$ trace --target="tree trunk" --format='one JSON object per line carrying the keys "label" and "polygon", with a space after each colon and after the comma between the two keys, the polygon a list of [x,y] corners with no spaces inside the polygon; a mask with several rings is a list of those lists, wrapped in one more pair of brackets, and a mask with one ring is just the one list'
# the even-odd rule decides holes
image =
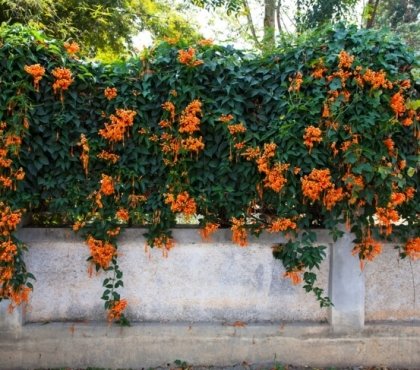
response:
{"label": "tree trunk", "polygon": [[270,48],[275,46],[275,20],[276,4],[276,0],[264,0],[264,7],[265,10],[264,15],[264,44],[265,48]]}
{"label": "tree trunk", "polygon": [[256,46],[257,47],[261,49],[262,46],[258,38],[252,17],[249,5],[247,0],[243,0],[243,4],[245,11],[247,17],[248,25],[251,31],[251,35],[254,42]]}
{"label": "tree trunk", "polygon": [[281,8],[281,0],[278,0],[277,3],[276,10],[276,14],[277,26],[279,34],[281,34],[282,30],[281,21],[281,13],[280,15]]}
{"label": "tree trunk", "polygon": [[379,2],[379,0],[369,0],[367,5],[369,14],[366,24],[366,28],[371,28],[373,27],[376,15]]}

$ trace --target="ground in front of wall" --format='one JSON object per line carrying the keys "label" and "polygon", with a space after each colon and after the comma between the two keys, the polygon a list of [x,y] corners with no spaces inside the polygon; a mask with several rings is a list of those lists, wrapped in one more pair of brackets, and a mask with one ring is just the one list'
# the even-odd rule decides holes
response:
{"label": "ground in front of wall", "polygon": [[[222,367],[216,366],[196,366],[188,364],[186,361],[177,360],[172,364],[166,364],[168,365],[154,368],[143,368],[117,369],[120,370],[410,370],[403,368],[393,368],[381,366],[366,366],[368,367],[360,366],[338,367],[331,366],[329,367],[317,367],[301,366],[285,365],[280,363],[256,364],[249,364],[245,363]],[[35,369],[38,370],[112,370],[107,368],[101,368],[89,367],[84,369],[78,368],[41,369]],[[420,363],[418,369],[420,370]]]}

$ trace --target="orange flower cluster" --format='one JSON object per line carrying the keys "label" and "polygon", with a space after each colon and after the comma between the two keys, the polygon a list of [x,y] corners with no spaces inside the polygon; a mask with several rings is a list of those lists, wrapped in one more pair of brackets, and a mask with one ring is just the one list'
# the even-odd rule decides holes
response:
{"label": "orange flower cluster", "polygon": [[405,102],[404,98],[401,92],[398,92],[392,96],[390,102],[390,106],[391,108],[394,112],[397,117],[402,116],[405,111],[406,111]]}
{"label": "orange flower cluster", "polygon": [[155,142],[159,141],[159,139],[158,135],[154,134],[150,136],[149,135],[149,139],[151,142]]}
{"label": "orange flower cluster", "polygon": [[5,263],[11,263],[15,260],[14,259],[17,254],[17,246],[10,240],[6,241],[0,242],[0,262]]}
{"label": "orange flower cluster", "polygon": [[204,63],[202,60],[198,60],[195,55],[196,51],[194,48],[190,47],[187,51],[183,50],[179,50],[178,53],[178,61],[181,63],[186,65],[190,67],[195,67],[200,65]]}
{"label": "orange flower cluster", "polygon": [[232,224],[231,228],[232,234],[232,241],[237,244],[243,247],[243,246],[247,246],[248,242],[247,237],[247,233],[245,227],[245,219],[241,218],[238,219],[233,217],[231,220]]}
{"label": "orange flower cluster", "polygon": [[[167,165],[176,163],[178,159],[178,155],[181,148],[181,143],[179,139],[175,137],[171,134],[164,132],[161,136],[161,148],[163,153],[166,154],[173,154],[174,157],[173,157],[172,161],[165,162]],[[163,161],[167,160],[165,157]]]}
{"label": "orange flower cluster", "polygon": [[111,243],[93,238],[92,236],[88,236],[86,242],[89,247],[91,256],[94,263],[104,269],[108,268],[111,262],[113,257],[116,256],[116,249]]}
{"label": "orange flower cluster", "polygon": [[164,39],[164,41],[171,45],[174,45],[178,43],[180,38],[179,36],[171,37],[166,37],[166,36],[162,39]]}
{"label": "orange flower cluster", "polygon": [[211,39],[201,39],[203,40],[199,40],[198,43],[201,46],[209,46],[213,45],[214,41]]}
{"label": "orange flower cluster", "polygon": [[25,65],[24,69],[26,73],[30,74],[33,77],[34,81],[34,87],[35,91],[39,91],[39,83],[44,75],[45,75],[45,68],[43,67],[39,64],[36,64],[32,65]]}
{"label": "orange flower cluster", "polygon": [[409,80],[402,80],[399,85],[401,89],[405,90],[410,88],[411,86],[411,81]]}
{"label": "orange flower cluster", "polygon": [[338,68],[344,68],[349,69],[351,66],[354,60],[354,56],[351,55],[346,52],[347,51],[342,50],[339,54],[338,59],[339,57],[339,61]]}
{"label": "orange flower cluster", "polygon": [[340,149],[342,152],[346,152],[350,147],[350,146],[354,144],[358,144],[359,142],[359,135],[354,134],[352,140],[347,140],[342,143],[340,147]]}
{"label": "orange flower cluster", "polygon": [[283,164],[278,162],[271,166],[270,163],[270,159],[274,157],[277,146],[275,143],[265,143],[263,153],[257,148],[250,148],[242,154],[246,156],[247,160],[253,159],[255,157],[259,172],[264,174],[265,178],[263,179],[264,187],[270,188],[277,193],[281,191],[284,186],[287,182],[287,180],[284,176],[284,172],[289,168],[290,164]]}
{"label": "orange flower cluster", "polygon": [[14,174],[14,175],[16,179],[16,180],[20,181],[24,179],[25,177],[25,173],[22,167],[20,167]]}
{"label": "orange flower cluster", "polygon": [[327,81],[330,82],[335,78],[339,78],[341,82],[342,87],[343,89],[346,85],[346,81],[352,76],[352,72],[348,71],[344,71],[343,69],[339,69],[338,71],[332,73],[331,75],[327,76]]}
{"label": "orange flower cluster", "polygon": [[330,169],[313,169],[309,175],[305,175],[301,180],[302,185],[302,189],[304,196],[314,201],[319,200],[323,191],[327,189],[334,187],[331,182]]}
{"label": "orange flower cluster", "polygon": [[[9,310],[11,311],[20,304],[28,302],[30,289],[20,282],[27,279],[21,274],[25,272],[21,267],[21,257],[19,254],[19,245],[12,239],[12,235],[21,221],[22,215],[22,211],[17,209],[13,210],[7,203],[9,198],[6,193],[6,202],[0,201],[0,300],[5,299],[10,299]],[[14,186],[14,180],[23,180],[26,174],[21,166],[18,170],[11,169],[13,161],[8,156],[10,150],[16,155],[19,155],[19,151],[22,141],[22,137],[9,133],[5,134],[3,130],[7,128],[6,122],[0,122],[0,134],[4,147],[0,147],[0,167],[8,169],[8,175],[0,175],[0,191],[2,186],[11,190],[16,191],[16,186]],[[26,116],[23,119],[25,125]]]}
{"label": "orange flower cluster", "polygon": [[332,187],[327,189],[324,196],[323,201],[323,203],[327,210],[331,210],[337,203],[344,199],[345,195],[343,188],[340,187],[336,189],[334,185],[332,185]]}
{"label": "orange flower cluster", "polygon": [[219,118],[219,122],[220,121],[223,123],[227,123],[233,120],[234,118],[234,116],[230,114],[226,115],[222,114]]}
{"label": "orange flower cluster", "polygon": [[0,235],[3,236],[9,236],[16,228],[19,223],[20,223],[22,214],[19,210],[15,211],[12,211],[10,207],[5,205],[4,203],[0,203]]}
{"label": "orange flower cluster", "polygon": [[69,86],[73,83],[72,74],[70,70],[66,68],[60,68],[56,67],[52,72],[52,73],[56,80],[53,85],[54,94],[58,92],[56,91],[60,91],[61,93],[69,88]]}
{"label": "orange flower cluster", "polygon": [[2,285],[13,277],[13,273],[14,271],[13,267],[9,266],[7,267],[0,267],[0,286],[2,286]]}
{"label": "orange flower cluster", "polygon": [[116,154],[108,152],[104,150],[102,150],[97,156],[98,158],[103,160],[108,161],[114,164],[119,160],[120,156]]}
{"label": "orange flower cluster", "polygon": [[104,194],[104,195],[108,196],[113,194],[115,190],[114,189],[114,182],[112,177],[104,174],[102,174],[100,193]]}
{"label": "orange flower cluster", "polygon": [[114,87],[106,87],[104,91],[104,96],[109,100],[111,100],[117,97],[118,93],[117,89]]}
{"label": "orange flower cluster", "polygon": [[346,173],[342,178],[346,185],[346,187],[351,193],[354,189],[356,191],[360,190],[364,188],[364,184],[363,177],[361,176],[357,176],[350,173]]}
{"label": "orange flower cluster", "polygon": [[[413,124],[414,120],[414,119],[416,116],[416,111],[413,109],[411,109],[407,111],[407,117],[403,118],[401,122],[403,126],[405,126],[407,127]],[[417,117],[417,120],[420,120],[420,117]]]}
{"label": "orange flower cluster", "polygon": [[8,135],[7,137],[6,135],[5,145],[6,147],[13,146],[20,146],[22,142],[22,138],[20,136],[14,135]]}
{"label": "orange flower cluster", "polygon": [[144,195],[142,195],[130,194],[128,197],[130,203],[130,207],[135,208],[141,202],[145,202],[147,199],[148,198]]}
{"label": "orange flower cluster", "polygon": [[165,128],[170,128],[172,127],[172,123],[170,121],[166,120],[162,120],[159,122],[159,126],[164,129]]}
{"label": "orange flower cluster", "polygon": [[194,199],[189,195],[187,191],[184,191],[176,196],[176,199],[172,193],[165,194],[165,204],[169,204],[172,212],[175,213],[182,213],[188,217],[193,216],[196,212],[196,203]]}
{"label": "orange flower cluster", "polygon": [[294,229],[294,231],[297,227],[297,224],[294,222],[289,218],[278,218],[272,222],[270,227],[267,230],[272,233],[280,232],[285,231],[289,229]]}
{"label": "orange flower cluster", "polygon": [[179,120],[179,133],[185,133],[192,134],[192,133],[200,130],[199,125],[200,127],[200,120],[198,117],[201,113],[201,109],[202,103],[198,100],[193,100],[183,111]]}
{"label": "orange flower cluster", "polygon": [[95,200],[96,207],[99,208],[103,208],[102,197],[101,193],[99,192],[94,192],[92,196],[94,196]]}
{"label": "orange flower cluster", "polygon": [[328,70],[325,68],[316,68],[312,73],[311,75],[313,78],[320,79],[324,77],[324,73]]}
{"label": "orange flower cluster", "polygon": [[109,237],[115,237],[119,235],[120,233],[121,229],[122,228],[118,227],[117,228],[109,230],[106,232]]}
{"label": "orange flower cluster", "polygon": [[28,287],[24,286],[20,286],[16,289],[15,289],[11,286],[6,286],[6,288],[2,289],[0,287],[0,296],[2,297],[6,297],[10,299],[12,303],[9,306],[9,312],[12,312],[14,308],[24,303],[28,304],[29,300],[29,296],[31,289]]}
{"label": "orange flower cluster", "polygon": [[329,106],[328,104],[324,104],[323,107],[322,114],[322,118],[329,118],[331,114],[330,111]]}
{"label": "orange flower cluster", "polygon": [[307,126],[309,127],[305,128],[305,132],[303,137],[304,141],[304,143],[308,148],[310,153],[314,145],[314,143],[318,143],[322,142],[322,133],[321,129],[318,128],[313,126]]}
{"label": "orange flower cluster", "polygon": [[401,160],[399,161],[398,162],[398,167],[401,171],[402,170],[406,168],[406,160]]}
{"label": "orange flower cluster", "polygon": [[395,209],[389,208],[385,208],[377,207],[376,210],[375,216],[377,217],[378,223],[380,225],[384,227],[385,227],[385,234],[389,236],[392,232],[392,223],[394,223],[399,221],[400,217],[398,213]]}
{"label": "orange flower cluster", "polygon": [[111,142],[116,142],[124,140],[124,136],[129,127],[133,126],[134,118],[137,114],[134,110],[117,109],[115,115],[111,114],[110,117],[111,123],[105,123],[105,128],[99,130],[99,135]]}
{"label": "orange flower cluster", "polygon": [[388,138],[382,141],[388,150],[389,157],[390,156],[394,156],[394,147],[395,143],[394,142],[391,138]]}
{"label": "orange flower cluster", "polygon": [[164,236],[154,238],[152,243],[153,247],[159,248],[164,250],[168,251],[173,248],[175,244],[173,239],[165,235],[162,235]]}
{"label": "orange flower cluster", "polygon": [[171,102],[167,101],[161,105],[162,109],[163,109],[169,112],[170,114],[170,119],[172,123],[175,121],[175,117],[176,113],[174,104]]}
{"label": "orange flower cluster", "polygon": [[248,147],[241,155],[245,157],[248,161],[258,158],[261,154],[260,148],[259,147],[251,148],[253,147]]}
{"label": "orange flower cluster", "polygon": [[265,143],[263,152],[261,155],[259,148],[255,148],[257,149],[254,153],[258,153],[258,157],[256,161],[258,168],[259,172],[266,173],[270,172],[269,171],[269,160],[275,156],[275,153],[277,146],[275,143]]}
{"label": "orange flower cluster", "polygon": [[359,255],[360,261],[360,266],[363,270],[365,260],[371,261],[382,252],[382,245],[371,237],[370,232],[368,232],[368,235],[362,239],[362,242],[355,245],[352,251],[352,255]]}
{"label": "orange flower cluster", "polygon": [[316,79],[320,79],[324,77],[324,75],[327,71],[327,68],[325,68],[324,63],[322,59],[320,59],[317,63],[314,68],[314,70],[311,75],[312,77]]}
{"label": "orange flower cluster", "polygon": [[245,141],[240,142],[234,144],[235,149],[240,150],[244,148],[245,146]]}
{"label": "orange flower cluster", "polygon": [[12,179],[8,177],[4,176],[0,176],[0,182],[3,186],[3,187],[11,189],[13,185]]}
{"label": "orange flower cluster", "polygon": [[182,144],[181,144],[183,149],[188,151],[197,153],[202,150],[204,149],[205,145],[202,140],[202,137],[196,138],[190,136],[186,139],[182,140]]}
{"label": "orange flower cluster", "polygon": [[405,254],[410,258],[413,260],[419,259],[420,257],[420,237],[417,237],[413,239],[407,241],[405,247]]}
{"label": "orange flower cluster", "polygon": [[264,187],[265,187],[269,188],[278,193],[282,190],[284,186],[287,182],[287,180],[284,176],[284,172],[288,169],[290,165],[288,164],[277,163],[265,174],[266,176],[264,180]]}
{"label": "orange flower cluster", "polygon": [[124,222],[128,222],[130,217],[129,214],[128,210],[124,208],[120,208],[116,213],[116,218],[121,221]]}
{"label": "orange flower cluster", "polygon": [[238,124],[228,125],[227,127],[231,135],[235,135],[239,133],[243,133],[246,132],[246,129],[242,122]]}
{"label": "orange flower cluster", "polygon": [[376,72],[370,69],[367,69],[363,76],[363,81],[367,82],[368,83],[372,86],[372,89],[380,89],[378,88],[390,89],[394,86],[393,85],[388,79],[387,81],[386,72],[382,70],[378,72]]}
{"label": "orange flower cluster", "polygon": [[416,192],[416,189],[412,187],[408,187],[405,191],[405,195],[407,199],[408,200],[413,199],[414,196]]}
{"label": "orange flower cluster", "polygon": [[302,278],[303,270],[299,268],[296,268],[290,271],[286,271],[283,275],[283,277],[288,278],[290,279],[293,285],[297,285],[301,283],[302,282]]}
{"label": "orange flower cluster", "polygon": [[394,208],[400,205],[406,201],[407,200],[407,196],[403,193],[399,192],[392,192],[391,194],[390,201],[388,204],[388,208]]}
{"label": "orange flower cluster", "polygon": [[126,299],[121,299],[123,300],[114,301],[112,304],[111,308],[109,308],[108,315],[108,321],[111,322],[115,320],[119,320],[121,317],[123,312],[126,308],[128,303]]}
{"label": "orange flower cluster", "polygon": [[288,89],[289,92],[296,91],[296,92],[300,91],[301,85],[303,82],[303,76],[301,72],[298,72],[294,75],[296,76],[292,79],[288,79],[292,82],[291,83]]}
{"label": "orange flower cluster", "polygon": [[11,165],[12,164],[12,160],[8,158],[7,159],[8,151],[7,149],[1,149],[0,147],[0,167],[7,168],[9,168]]}
{"label": "orange flower cluster", "polygon": [[80,141],[77,145],[82,147],[82,152],[80,155],[80,159],[82,163],[82,166],[86,175],[88,174],[89,158],[89,153],[90,149],[87,138],[86,137],[84,134],[81,134]]}
{"label": "orange flower cluster", "polygon": [[200,235],[204,242],[205,241],[209,241],[211,240],[211,236],[220,226],[219,224],[215,223],[207,222],[204,227],[199,231]]}
{"label": "orange flower cluster", "polygon": [[73,231],[77,232],[79,230],[85,226],[86,224],[86,222],[78,221],[76,221],[73,225],[72,227]]}
{"label": "orange flower cluster", "polygon": [[75,54],[80,51],[80,48],[78,43],[74,42],[64,42],[64,48],[65,48],[67,53],[71,55]]}

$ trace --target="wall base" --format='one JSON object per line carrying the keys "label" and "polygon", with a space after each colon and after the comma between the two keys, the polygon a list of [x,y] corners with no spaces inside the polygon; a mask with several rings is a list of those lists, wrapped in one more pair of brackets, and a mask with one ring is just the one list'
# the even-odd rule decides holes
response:
{"label": "wall base", "polygon": [[250,363],[277,362],[305,366],[340,366],[359,365],[394,366],[415,369],[420,368],[420,324],[411,325],[379,324],[366,325],[361,333],[350,335],[332,334],[327,324],[290,324],[286,323],[250,324],[244,327],[238,327],[216,324],[194,323],[153,323],[135,324],[131,327],[125,328],[98,323],[47,323],[45,324],[28,324],[23,326],[20,339],[7,336],[0,336],[0,369],[78,367],[133,368],[164,366],[179,359],[193,365],[206,365],[225,366],[245,362]]}

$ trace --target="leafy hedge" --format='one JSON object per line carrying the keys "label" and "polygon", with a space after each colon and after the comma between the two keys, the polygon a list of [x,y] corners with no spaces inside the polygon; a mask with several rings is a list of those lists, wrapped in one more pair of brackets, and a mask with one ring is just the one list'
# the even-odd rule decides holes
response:
{"label": "leafy hedge", "polygon": [[227,47],[216,46],[205,40],[192,47],[175,40],[168,40],[136,58],[110,65],[84,61],[77,58],[78,45],[47,39],[39,32],[17,25],[1,27],[0,32],[0,158],[0,210],[2,214],[0,256],[0,299],[10,298],[14,305],[26,300],[33,276],[26,271],[22,256],[25,247],[11,235],[24,211],[62,213],[85,238],[89,247],[91,266],[113,272],[104,282],[104,299],[109,319],[127,323],[123,311],[127,303],[116,291],[123,283],[117,260],[117,237],[128,224],[146,224],[148,244],[168,251],[173,245],[170,230],[179,214],[189,217],[200,214],[201,235],[207,239],[219,227],[231,227],[233,240],[244,247],[247,243],[247,233],[259,234],[262,230],[285,233],[289,242],[274,246],[274,256],[282,261],[287,271],[285,275],[314,293],[323,306],[332,303],[316,285],[316,270],[325,255],[324,247],[315,245],[314,227],[327,227],[335,238],[341,235],[340,224],[346,223],[356,235],[354,254],[358,254],[362,262],[373,259],[381,250],[380,238],[398,239],[400,256],[416,259],[420,255],[418,174],[419,106],[411,73],[415,63],[414,54],[391,33],[340,27],[328,29],[268,55],[255,56]]}

